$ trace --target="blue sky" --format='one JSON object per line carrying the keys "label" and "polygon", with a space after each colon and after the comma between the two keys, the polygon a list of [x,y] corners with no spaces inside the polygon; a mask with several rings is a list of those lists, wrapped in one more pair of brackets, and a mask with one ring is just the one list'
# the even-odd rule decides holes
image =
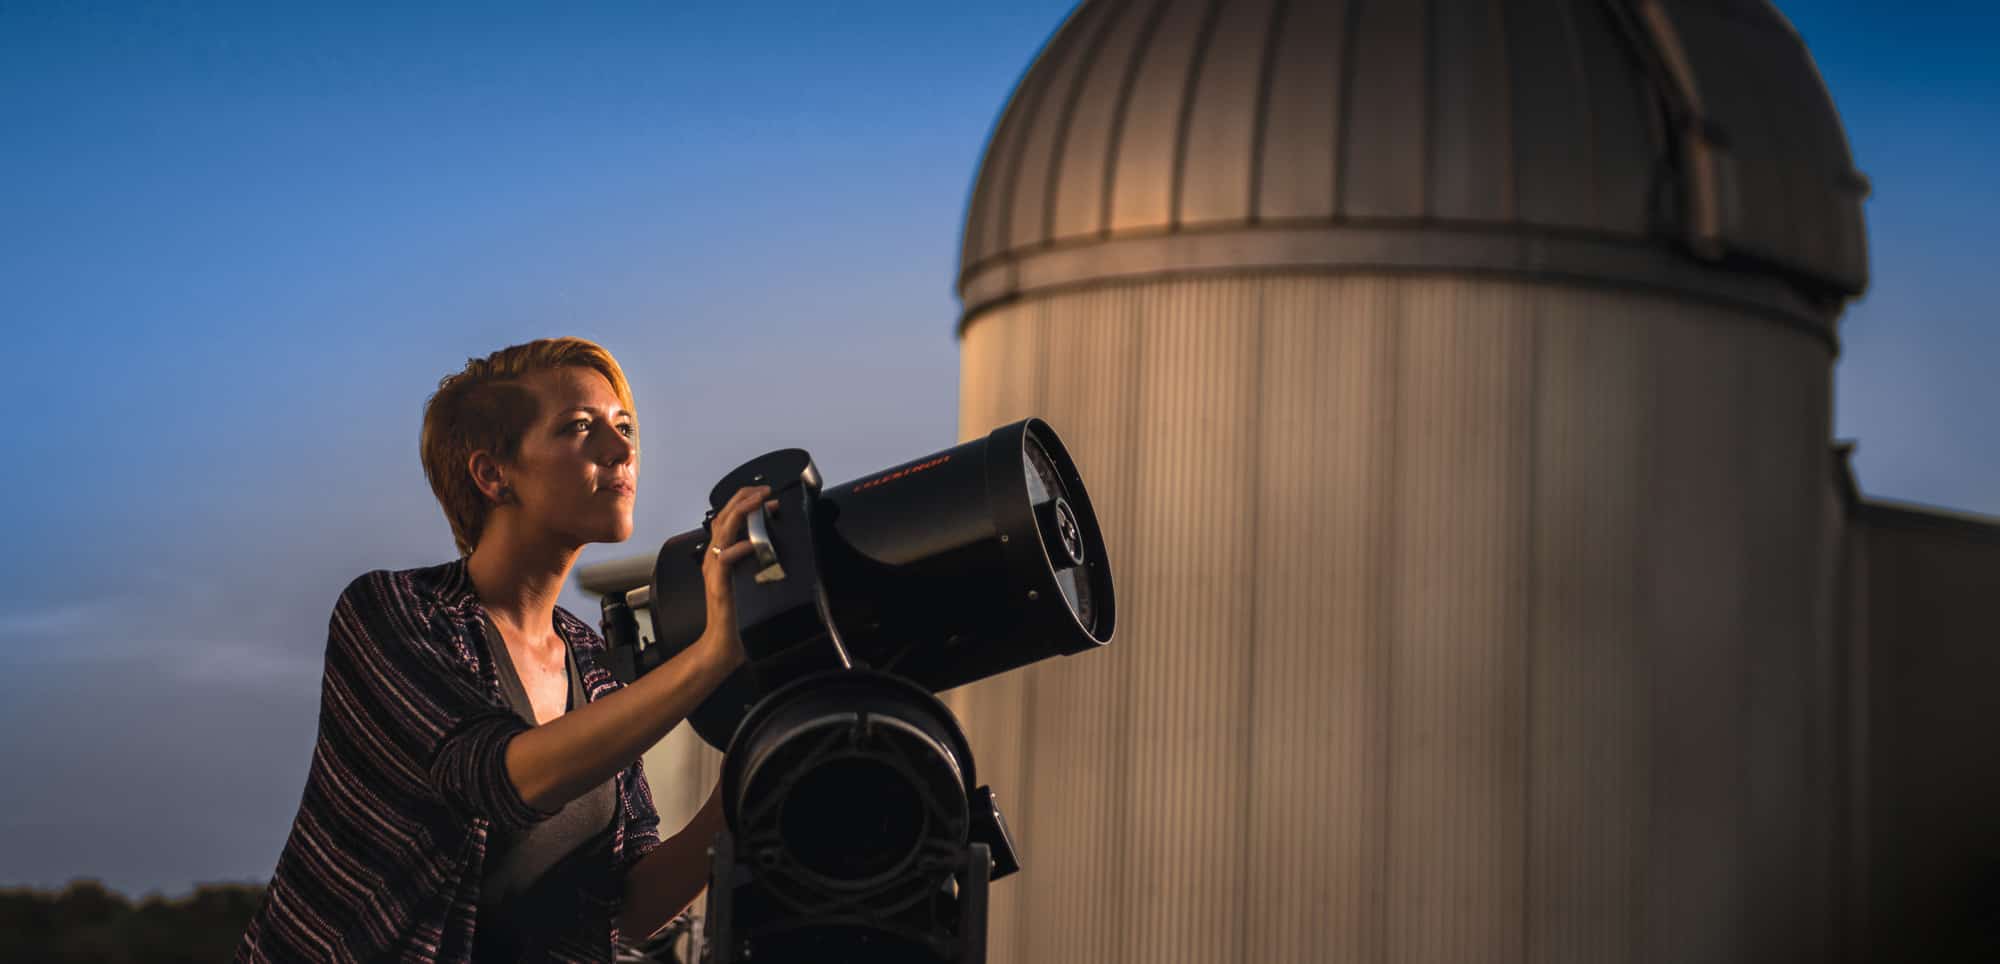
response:
{"label": "blue sky", "polygon": [[[642,535],[685,529],[717,474],[754,453],[802,444],[835,480],[952,444],[956,401],[954,262],[966,194],[994,115],[1068,2],[471,5],[0,4],[0,311],[11,364],[0,390],[0,516],[9,549],[0,564],[0,887],[94,876],[130,893],[268,876],[295,809],[311,741],[326,615],[337,591],[361,570],[441,562],[452,543],[415,458],[419,408],[439,377],[492,348],[550,334],[584,334],[614,349],[632,377],[649,443],[636,520]],[[1987,423],[2000,406],[1989,276],[2000,206],[1990,159],[2000,153],[2000,73],[1989,54],[2000,16],[1973,2],[1891,10],[1879,3],[1784,3],[1817,58],[1875,193],[1868,206],[1875,287],[1847,315],[1837,383],[1837,435],[1861,440],[1856,464],[1866,493],[2000,515],[2000,460]],[[585,561],[631,555],[634,544],[587,549]],[[573,591],[564,603],[589,617],[595,606]]]}

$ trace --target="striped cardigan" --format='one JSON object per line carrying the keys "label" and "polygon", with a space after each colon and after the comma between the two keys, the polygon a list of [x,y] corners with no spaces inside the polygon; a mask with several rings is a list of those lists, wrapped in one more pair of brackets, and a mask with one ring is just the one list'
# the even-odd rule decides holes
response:
{"label": "striped cardigan", "polygon": [[[367,572],[347,587],[334,607],[329,630],[317,739],[300,808],[264,902],[241,939],[236,961],[470,961],[487,840],[494,825],[521,830],[550,815],[526,804],[504,771],[504,751],[510,739],[529,727],[509,706],[481,640],[483,612],[462,559],[423,569]],[[656,812],[638,761],[616,775],[617,806],[602,881],[575,897],[574,927],[546,957],[552,961],[609,961],[616,941],[615,921],[625,870],[658,843]],[[604,665],[605,642],[591,628],[558,606],[554,626],[571,647],[590,702],[621,687]]]}

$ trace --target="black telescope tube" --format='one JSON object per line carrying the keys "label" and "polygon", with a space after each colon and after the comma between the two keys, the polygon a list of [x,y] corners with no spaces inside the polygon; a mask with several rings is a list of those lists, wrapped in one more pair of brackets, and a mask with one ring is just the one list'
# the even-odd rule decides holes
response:
{"label": "black telescope tube", "polygon": [[1115,615],[1107,553],[1087,494],[1067,452],[1045,422],[1032,418],[1003,427],[981,438],[863,479],[827,488],[820,498],[822,572],[841,621],[850,649],[862,660],[940,691],[1056,656],[1088,651],[1111,641]]}
{"label": "black telescope tube", "polygon": [[[764,522],[780,564],[774,569],[746,561],[732,576],[740,627],[749,659],[690,719],[702,739],[719,748],[728,743],[737,723],[761,697],[802,676],[832,668],[869,668],[897,674],[935,693],[1056,656],[1090,651],[1111,641],[1116,615],[1108,555],[1089,495],[1068,452],[1047,423],[1032,418],[1001,427],[977,439],[847,482],[821,487],[808,455],[797,448],[774,452],[739,467],[717,485],[711,500],[725,500],[740,484],[771,484],[780,507]],[[707,614],[700,568],[708,533],[696,528],[667,539],[656,559],[649,608],[659,652],[640,666],[667,660],[699,638]],[[752,571],[783,572],[768,583],[752,578]]]}

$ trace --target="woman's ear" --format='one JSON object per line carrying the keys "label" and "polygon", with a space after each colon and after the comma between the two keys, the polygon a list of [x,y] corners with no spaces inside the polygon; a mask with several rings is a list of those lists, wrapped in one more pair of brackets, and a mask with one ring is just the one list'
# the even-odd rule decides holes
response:
{"label": "woman's ear", "polygon": [[505,504],[512,500],[512,491],[497,462],[487,450],[481,449],[473,453],[468,459],[467,468],[475,484],[489,501],[495,504]]}

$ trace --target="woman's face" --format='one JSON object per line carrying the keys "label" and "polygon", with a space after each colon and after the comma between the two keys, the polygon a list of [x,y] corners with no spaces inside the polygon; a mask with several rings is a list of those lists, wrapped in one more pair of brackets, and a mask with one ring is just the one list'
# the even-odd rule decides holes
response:
{"label": "woman's face", "polygon": [[567,366],[530,373],[520,379],[540,400],[539,416],[523,437],[515,462],[504,473],[528,527],[547,532],[572,544],[625,541],[632,534],[638,448],[638,428],[634,414],[624,410],[606,378],[591,368]]}

